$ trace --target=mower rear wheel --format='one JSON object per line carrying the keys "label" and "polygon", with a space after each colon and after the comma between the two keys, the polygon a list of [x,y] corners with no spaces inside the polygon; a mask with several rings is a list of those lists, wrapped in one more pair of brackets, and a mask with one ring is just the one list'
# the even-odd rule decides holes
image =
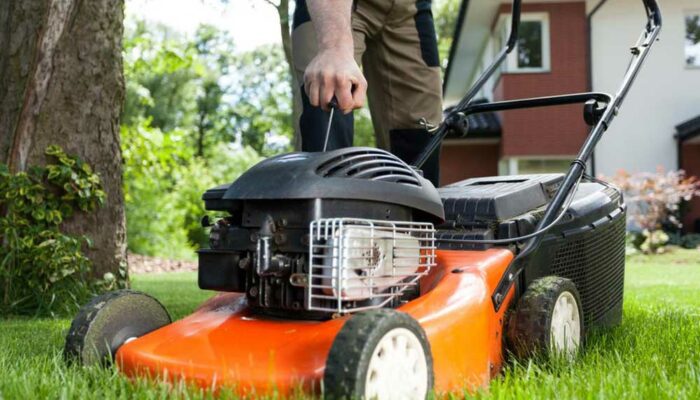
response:
{"label": "mower rear wheel", "polygon": [[571,280],[554,276],[537,279],[531,284],[518,302],[515,310],[509,318],[507,329],[507,337],[510,351],[518,358],[523,359],[538,355],[543,356],[562,355],[569,358],[573,357],[580,348],[583,338],[583,315],[579,293]]}
{"label": "mower rear wheel", "polygon": [[324,399],[425,399],[432,388],[434,382],[432,357],[429,342],[421,326],[410,315],[389,309],[382,309],[365,312],[354,315],[347,321],[333,342],[326,364],[324,379]]}
{"label": "mower rear wheel", "polygon": [[76,362],[83,365],[108,364],[112,361],[117,350],[124,344],[159,328],[172,323],[171,318],[164,306],[154,298],[144,293],[128,290],[118,290],[94,297],[89,303],[82,307],[73,321],[67,336],[64,349],[64,359],[69,362]]}

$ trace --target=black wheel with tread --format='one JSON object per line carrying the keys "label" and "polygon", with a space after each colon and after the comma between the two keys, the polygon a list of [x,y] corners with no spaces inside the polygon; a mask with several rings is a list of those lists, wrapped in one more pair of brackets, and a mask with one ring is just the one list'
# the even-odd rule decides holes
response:
{"label": "black wheel with tread", "polygon": [[387,398],[387,392],[393,398],[424,399],[432,389],[434,381],[432,355],[427,337],[419,323],[407,314],[389,309],[382,309],[358,313],[352,316],[345,324],[333,342],[326,364],[323,385],[325,399],[356,399]]}
{"label": "black wheel with tread", "polygon": [[554,276],[550,276],[533,281],[518,302],[515,309],[509,316],[506,329],[507,333],[506,337],[509,349],[517,359],[524,359],[535,356],[543,356],[547,357],[555,354],[560,355],[573,356],[578,350],[583,342],[584,328],[580,296],[575,285],[571,280]]}
{"label": "black wheel with tread", "polygon": [[118,349],[128,340],[139,337],[171,323],[171,318],[164,306],[154,298],[146,294],[130,290],[118,290],[94,297],[89,303],[82,307],[73,321],[67,336],[64,349],[64,359],[68,362],[75,362],[83,365],[108,364],[112,359]]}

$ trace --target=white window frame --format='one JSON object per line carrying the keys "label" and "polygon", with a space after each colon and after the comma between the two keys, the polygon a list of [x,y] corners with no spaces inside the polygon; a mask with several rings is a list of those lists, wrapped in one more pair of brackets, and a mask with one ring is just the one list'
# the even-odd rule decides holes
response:
{"label": "white window frame", "polygon": [[[521,22],[533,21],[540,22],[542,27],[542,67],[533,68],[531,67],[518,67],[518,48],[514,49],[509,55],[504,65],[504,73],[536,73],[551,72],[551,51],[550,28],[550,20],[548,12],[526,12],[521,15]],[[497,33],[501,38],[500,42],[504,45],[507,41],[510,33],[511,14],[502,14],[497,25]],[[498,43],[500,41],[496,40],[494,42]]]}
{"label": "white window frame", "polygon": [[[686,36],[686,18],[690,16],[700,15],[700,9],[693,9],[689,10],[684,10],[683,15],[683,53],[685,58],[686,39],[685,34]],[[689,65],[684,58],[683,62],[686,69],[691,70],[700,70],[700,65]]]}
{"label": "white window frame", "polygon": [[[519,161],[563,161],[568,163],[572,161],[576,158],[576,155],[565,156],[559,155],[542,155],[540,156],[521,156],[501,158],[499,162],[499,175],[503,176],[514,175],[520,175],[519,166]],[[565,170],[560,172],[567,172]]]}

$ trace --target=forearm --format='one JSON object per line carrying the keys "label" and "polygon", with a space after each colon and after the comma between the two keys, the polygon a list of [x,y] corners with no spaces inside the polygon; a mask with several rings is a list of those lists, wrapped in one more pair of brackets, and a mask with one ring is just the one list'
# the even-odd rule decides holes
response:
{"label": "forearm", "polygon": [[346,51],[352,54],[353,48],[353,43],[351,23],[351,18],[352,0],[308,0],[307,6],[314,25],[318,43],[319,51],[334,50]]}
{"label": "forearm", "polygon": [[352,0],[307,0],[307,5],[317,37],[318,51],[307,67],[304,76],[304,89],[309,98],[310,104],[314,106],[320,106],[327,110],[329,102],[335,97],[341,110],[346,113],[363,106],[365,99],[367,83],[354,58],[354,48],[351,22],[352,6]]}

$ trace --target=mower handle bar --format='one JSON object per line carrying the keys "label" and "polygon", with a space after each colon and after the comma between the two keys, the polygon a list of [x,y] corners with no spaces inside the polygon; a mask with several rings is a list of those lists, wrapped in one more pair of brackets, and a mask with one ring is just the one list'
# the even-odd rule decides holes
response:
{"label": "mower handle bar", "polygon": [[[586,93],[528,99],[523,99],[481,104],[471,104],[472,100],[515,47],[518,37],[518,28],[521,10],[521,0],[513,0],[512,30],[508,42],[489,66],[478,78],[458,105],[448,112],[443,122],[431,132],[435,135],[413,165],[420,168],[440,145],[449,131],[459,130],[466,134],[468,130],[468,115],[483,112],[569,104],[585,102],[591,102],[599,112],[591,123],[592,128],[576,158],[572,163],[559,188],[547,206],[535,230],[542,233],[526,240],[522,249],[507,267],[491,297],[495,310],[499,311],[512,287],[516,284],[516,297],[525,285],[521,273],[526,267],[533,252],[538,248],[546,232],[565,210],[561,210],[577,187],[587,168],[586,162],[592,155],[595,147],[616,116],[661,30],[662,18],[657,0],[642,0],[647,16],[647,23],[636,44],[632,49],[632,58],[619,89],[615,95],[611,96],[601,93]],[[464,241],[471,243],[476,241]]]}
{"label": "mower handle bar", "polygon": [[468,91],[455,109],[460,110],[464,109],[482,88],[485,84],[501,65],[507,57],[516,47],[519,35],[519,29],[521,18],[522,0],[513,0],[511,20],[511,29],[510,34],[505,46],[499,52],[493,61],[479,77]]}
{"label": "mower handle bar", "polygon": [[572,163],[559,188],[546,208],[543,216],[535,230],[544,232],[527,241],[522,249],[510,263],[500,280],[492,296],[492,301],[495,309],[500,310],[510,290],[516,282],[516,293],[520,292],[525,283],[521,276],[522,271],[527,267],[530,257],[542,242],[546,228],[555,221],[561,213],[567,211],[562,209],[584,175],[587,167],[586,162],[592,155],[595,147],[616,116],[649,53],[651,48],[658,38],[662,27],[662,20],[661,13],[656,0],[643,0],[648,18],[648,23],[638,40],[636,46],[632,48],[632,59],[625,74],[623,81],[617,92],[605,106],[602,113],[597,122],[592,128],[577,157]]}
{"label": "mower handle bar", "polygon": [[[488,67],[484,70],[457,105],[450,110],[441,124],[432,131],[433,137],[426,147],[412,164],[420,169],[435,151],[439,148],[442,142],[452,128],[455,121],[467,115],[477,113],[477,111],[469,109],[470,103],[515,48],[518,40],[522,6],[522,0],[513,0],[510,35],[508,41]],[[642,0],[647,16],[648,22],[643,35],[657,37],[662,24],[661,13],[656,0]],[[622,94],[622,100],[626,95],[628,88]],[[529,107],[523,104],[522,108]]]}

